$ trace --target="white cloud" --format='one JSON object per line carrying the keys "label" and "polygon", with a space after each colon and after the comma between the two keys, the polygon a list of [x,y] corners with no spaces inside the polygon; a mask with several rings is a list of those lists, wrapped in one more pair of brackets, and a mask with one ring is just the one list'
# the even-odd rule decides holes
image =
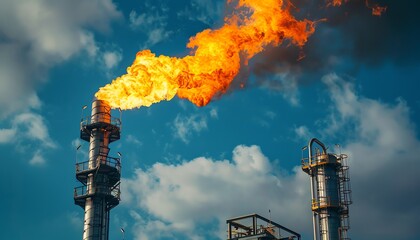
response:
{"label": "white cloud", "polygon": [[267,111],[263,114],[269,118],[269,119],[274,120],[272,119],[276,118],[277,114],[274,112],[269,110]]}
{"label": "white cloud", "polygon": [[294,129],[295,135],[297,136],[299,140],[302,140],[307,141],[314,136],[308,128],[309,127],[304,126],[300,126],[295,128]]}
{"label": "white cloud", "polygon": [[270,128],[272,120],[274,120],[276,117],[276,113],[273,112],[269,110],[266,110],[268,111],[264,111],[261,115],[258,115],[262,117],[257,117],[256,120],[258,124],[262,127],[266,128]]}
{"label": "white cloud", "polygon": [[[184,234],[184,239],[206,238],[215,234],[221,239],[225,238],[225,220],[230,217],[254,212],[265,215],[270,208],[276,221],[307,236],[312,236],[311,227],[309,184],[308,176],[297,165],[288,175],[281,169],[274,169],[272,163],[262,152],[258,146],[239,146],[234,149],[232,160],[218,160],[202,157],[176,164],[157,163],[147,169],[137,169],[133,178],[123,180],[123,195],[127,199],[126,204],[137,213],[137,217],[132,217],[136,222],[133,230],[137,240],[147,236],[151,239],[158,239],[157,233],[177,235],[163,235],[170,238],[179,238],[179,234]],[[410,111],[406,103],[399,98],[395,104],[388,104],[361,96],[355,90],[354,85],[333,74],[323,78],[332,102],[327,117],[318,121],[323,123],[316,126],[323,130],[315,132],[322,135],[321,142],[325,139],[340,140],[342,151],[350,156],[350,170],[354,204],[350,206],[351,237],[359,239],[417,239],[417,222],[420,206],[420,194],[415,190],[420,188],[418,161],[420,154],[420,142],[417,138],[415,125],[410,119]],[[198,233],[193,230],[215,222],[219,223],[219,229],[202,230]],[[306,138],[310,134],[307,126],[301,126],[295,129],[298,135]]]}
{"label": "white cloud", "polygon": [[76,229],[82,229],[83,227],[83,216],[78,212],[72,212],[68,214],[67,217],[70,224],[72,226]]}
{"label": "white cloud", "polygon": [[141,146],[144,144],[136,137],[134,135],[128,134],[126,138],[125,138],[127,142],[135,145],[140,147]]}
{"label": "white cloud", "polygon": [[212,108],[210,111],[210,117],[214,119],[218,119],[218,112],[217,108]]}
{"label": "white cloud", "polygon": [[[419,181],[414,181],[420,173],[418,168],[406,167],[418,164],[418,157],[420,153],[420,143],[416,135],[416,126],[410,119],[410,111],[406,103],[402,99],[398,99],[394,105],[361,96],[356,92],[354,84],[341,78],[335,74],[329,74],[322,79],[328,88],[328,94],[331,98],[330,114],[316,126],[323,130],[316,132],[326,139],[332,139],[341,141],[343,147],[342,151],[350,156],[350,169],[354,203],[350,208],[350,216],[352,224],[351,234],[359,239],[370,239],[374,238],[387,239],[414,239],[416,230],[415,220],[419,213],[420,205],[420,194],[411,191],[420,187]],[[295,130],[298,136],[308,136],[308,127],[301,126]],[[383,225],[391,225],[394,227],[385,229]],[[408,210],[405,206],[412,206]]]}
{"label": "white cloud", "polygon": [[[15,43],[5,44],[0,43],[0,103],[2,107],[0,110],[0,119],[3,119],[21,110],[25,110],[31,108],[39,108],[41,104],[37,96],[32,87],[37,81],[29,78],[29,72],[31,72],[32,66],[25,63],[29,60],[21,57],[24,56],[20,45]],[[36,73],[33,77],[37,77]]]}
{"label": "white cloud", "polygon": [[[189,239],[205,239],[206,235],[225,237],[224,224],[227,218],[255,212],[266,215],[269,208],[274,215],[273,221],[281,217],[281,223],[293,229],[293,226],[310,226],[310,214],[304,207],[309,201],[308,179],[298,167],[294,169],[292,175],[282,175],[274,173],[271,163],[258,146],[247,146],[239,145],[233,151],[232,160],[217,160],[201,157],[175,165],[157,163],[147,170],[137,169],[134,179],[124,179],[123,185],[123,195],[129,199],[126,203],[147,212],[154,219],[145,219],[139,214],[132,218],[137,222],[133,230],[137,239],[144,239],[145,235],[150,239],[157,239],[159,233],[172,234],[184,234]],[[220,226],[216,233],[212,230],[199,232],[193,230],[201,224],[207,224],[217,219]]]}
{"label": "white cloud", "polygon": [[180,17],[186,18],[192,21],[198,21],[210,26],[221,19],[223,19],[223,14],[224,6],[225,2],[221,1],[194,0],[192,0],[190,5],[185,7],[185,9],[176,14]]}
{"label": "white cloud", "polygon": [[10,128],[12,129],[0,129],[0,144],[8,143],[13,141],[13,137],[14,138],[16,134],[16,129],[14,128]]}
{"label": "white cloud", "polygon": [[56,148],[56,144],[52,141],[49,135],[47,126],[45,124],[44,120],[42,116],[34,113],[23,113],[16,116],[13,122],[15,128],[19,128],[24,138],[34,141],[40,141],[44,147],[51,148]]}
{"label": "white cloud", "polygon": [[[383,103],[377,100],[366,98],[357,94],[352,83],[346,82],[335,74],[331,74],[323,77],[323,82],[328,86],[334,106],[330,117],[326,123],[329,128],[329,134],[342,136],[344,134],[346,138],[342,138],[346,143],[343,150],[351,156],[351,169],[354,205],[351,211],[353,227],[362,232],[371,233],[370,238],[391,239],[408,239],[413,238],[417,228],[415,220],[420,212],[420,194],[412,189],[420,189],[420,181],[417,181],[420,172],[419,168],[413,167],[418,164],[420,153],[420,143],[416,135],[416,126],[410,119],[410,111],[406,103],[399,98],[395,104]],[[384,225],[394,226],[384,229]],[[368,234],[365,239],[370,239]]]}
{"label": "white cloud", "polygon": [[148,35],[148,39],[145,46],[152,46],[166,39],[170,36],[172,32],[167,30],[163,28],[156,28],[149,31]]}
{"label": "white cloud", "polygon": [[[130,26],[133,30],[142,32],[148,37],[143,47],[144,48],[148,48],[168,38],[173,32],[166,29],[167,25],[167,17],[165,7],[159,9],[151,7],[152,8],[148,7],[148,11],[140,14],[133,10],[129,13]],[[146,2],[146,8],[150,5]]]}
{"label": "white cloud", "polygon": [[207,129],[207,119],[205,116],[201,115],[197,115],[197,114],[189,116],[183,116],[179,114],[178,114],[176,118],[174,120],[172,128],[174,132],[174,136],[177,138],[181,139],[184,143],[189,143],[189,138],[193,135],[194,131],[195,133],[199,133],[203,130]]}
{"label": "white cloud", "polygon": [[285,69],[279,73],[275,74],[272,78],[268,79],[260,80],[261,87],[280,93],[283,98],[293,106],[299,106],[300,104],[299,96],[298,85],[296,77],[289,73],[289,69]]}
{"label": "white cloud", "polygon": [[135,11],[134,10],[130,12],[129,17],[130,23],[130,27],[133,29],[137,29],[141,27],[141,25],[146,24],[146,17],[147,15],[145,13],[141,14],[139,14]]}
{"label": "white cloud", "polygon": [[40,150],[37,150],[34,154],[30,161],[29,162],[30,164],[36,166],[43,165],[47,162],[46,161],[43,156]]}
{"label": "white cloud", "polygon": [[111,69],[115,67],[119,64],[122,59],[122,55],[121,52],[117,51],[107,51],[103,53],[103,61],[107,69]]}
{"label": "white cloud", "polygon": [[233,154],[233,160],[237,165],[237,166],[241,172],[258,172],[264,174],[268,173],[271,167],[268,159],[264,156],[259,147],[254,145],[249,147],[242,146],[238,146],[234,149]]}
{"label": "white cloud", "polygon": [[158,239],[163,237],[168,238],[174,239],[174,229],[169,226],[162,221],[150,219],[146,219],[134,210],[130,210],[130,214],[131,218],[135,221],[133,228],[135,239],[147,240],[152,239]]}
{"label": "white cloud", "polygon": [[11,121],[11,127],[9,128],[0,129],[0,144],[4,144],[13,145],[16,150],[20,150],[20,152],[29,152],[33,151],[32,156],[29,162],[32,165],[42,165],[46,163],[44,156],[43,157],[44,150],[57,148],[57,145],[50,137],[48,128],[43,117],[36,113],[30,112],[26,112],[18,115],[14,117]]}
{"label": "white cloud", "polygon": [[80,145],[80,148],[83,144],[82,140],[79,138],[74,139],[71,143],[72,147],[75,149],[77,149]]}
{"label": "white cloud", "polygon": [[[76,162],[82,162],[87,160],[88,158],[89,143],[87,142],[82,141],[80,138],[75,138],[71,143],[71,144],[73,148],[76,152]],[[86,145],[88,147],[83,147]]]}
{"label": "white cloud", "polygon": [[4,118],[14,113],[27,110],[36,104],[36,86],[45,80],[48,69],[76,55],[81,52],[85,52],[92,57],[96,56],[97,48],[92,29],[104,32],[109,30],[109,23],[113,20],[119,18],[120,14],[111,0],[103,0],[87,1],[79,0],[73,1],[59,0],[52,3],[46,0],[20,1],[7,0],[0,3],[0,30],[3,40],[0,44],[0,87],[0,103],[3,107],[0,111],[0,118]]}

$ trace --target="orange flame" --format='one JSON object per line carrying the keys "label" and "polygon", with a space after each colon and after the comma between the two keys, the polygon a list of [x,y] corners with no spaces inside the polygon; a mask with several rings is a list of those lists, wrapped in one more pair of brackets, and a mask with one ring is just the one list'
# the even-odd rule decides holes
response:
{"label": "orange flame", "polygon": [[[225,24],[220,29],[214,30],[207,29],[190,38],[187,48],[193,49],[191,55],[179,58],[164,56],[157,56],[149,50],[144,50],[137,53],[136,58],[131,66],[127,68],[127,74],[123,75],[100,89],[95,95],[99,99],[107,101],[113,108],[130,109],[143,106],[148,106],[163,100],[171,100],[175,95],[189,100],[198,106],[206,106],[215,95],[224,93],[239,71],[242,59],[246,64],[250,59],[269,45],[278,46],[284,39],[288,39],[294,44],[301,47],[306,43],[308,38],[314,31],[314,22],[305,19],[301,21],[295,19],[290,12],[289,5],[282,0],[239,0],[235,7],[237,11],[230,17],[225,19]],[[227,0],[229,4],[233,0]]]}
{"label": "orange flame", "polygon": [[[379,6],[378,4],[374,4],[372,7],[371,5],[369,1],[370,0],[365,0],[365,3],[366,7],[372,9],[372,15],[377,16],[381,16],[387,9],[387,7],[385,6]],[[327,6],[332,6],[336,7],[340,6],[344,3],[348,2],[350,0],[328,0],[327,2]]]}
{"label": "orange flame", "polygon": [[387,9],[387,7],[385,6],[380,6],[377,4],[372,5],[374,6],[370,6],[370,4],[368,0],[365,1],[366,7],[367,7],[371,9],[372,9],[372,15],[377,16],[381,16]]}
{"label": "orange flame", "polygon": [[347,0],[329,0],[329,3],[328,1],[327,6],[331,6],[331,5],[335,7],[341,6],[343,3],[343,2],[345,3],[349,1]]}

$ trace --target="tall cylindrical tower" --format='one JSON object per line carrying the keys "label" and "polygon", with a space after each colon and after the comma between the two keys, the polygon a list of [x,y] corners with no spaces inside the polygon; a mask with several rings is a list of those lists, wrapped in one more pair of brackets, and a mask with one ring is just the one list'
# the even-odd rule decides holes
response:
{"label": "tall cylindrical tower", "polygon": [[120,139],[121,122],[119,118],[115,118],[111,117],[111,108],[106,102],[98,100],[94,100],[92,104],[92,110],[91,115],[81,120],[80,129],[80,137],[89,143],[89,158],[87,161],[76,163],[76,177],[83,185],[74,189],[74,197],[75,203],[84,209],[84,219],[83,240],[108,240],[109,230],[109,218],[110,210],[119,204],[120,196],[120,183],[121,167],[120,158],[109,157],[109,144],[116,140]]}
{"label": "tall cylindrical tower", "polygon": [[[343,154],[334,154],[328,153],[324,144],[314,137],[309,143],[308,146],[303,148],[303,150],[308,150],[308,158],[302,157],[302,170],[310,176],[311,186],[311,192],[313,217],[314,239],[329,240],[348,240],[347,233],[349,227],[348,208],[351,203],[351,194],[347,161],[347,155]],[[320,148],[312,149],[315,142]]]}

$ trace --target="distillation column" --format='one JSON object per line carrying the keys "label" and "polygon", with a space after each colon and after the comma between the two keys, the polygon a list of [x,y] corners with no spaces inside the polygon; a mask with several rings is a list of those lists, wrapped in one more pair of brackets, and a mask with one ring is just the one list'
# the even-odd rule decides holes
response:
{"label": "distillation column", "polygon": [[[348,240],[347,233],[349,228],[348,211],[348,207],[351,203],[351,194],[348,171],[348,167],[346,161],[348,155],[342,154],[339,155],[328,153],[324,144],[314,137],[309,143],[308,146],[303,148],[303,151],[307,149],[309,153],[308,158],[302,158],[302,170],[310,176],[311,186],[311,192],[313,217],[314,239],[329,240]],[[322,149],[313,149],[313,143],[317,143]]]}
{"label": "distillation column", "polygon": [[111,117],[111,108],[106,102],[98,100],[94,100],[92,104],[92,113],[89,117],[82,119],[80,126],[81,139],[89,142],[89,157],[88,161],[76,163],[76,177],[83,185],[74,189],[74,195],[75,203],[84,209],[84,219],[83,240],[108,240],[109,234],[109,218],[110,210],[119,204],[120,196],[120,181],[121,169],[120,158],[108,157],[110,143],[120,139],[120,130],[121,124],[120,119]]}

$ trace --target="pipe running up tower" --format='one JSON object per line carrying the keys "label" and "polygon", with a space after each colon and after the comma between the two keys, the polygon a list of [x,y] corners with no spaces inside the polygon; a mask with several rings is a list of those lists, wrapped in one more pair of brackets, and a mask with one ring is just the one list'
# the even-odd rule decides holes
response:
{"label": "pipe running up tower", "polygon": [[88,161],[76,163],[76,179],[84,185],[74,188],[74,199],[75,203],[84,209],[84,219],[83,240],[108,240],[109,236],[109,218],[110,210],[119,204],[120,198],[120,183],[121,167],[120,158],[108,157],[109,149],[108,145],[113,142],[120,139],[120,135],[121,123],[120,118],[115,118],[111,117],[111,108],[106,102],[98,100],[94,100],[92,104],[92,115],[81,119],[80,128],[80,138],[89,142],[89,157]]}
{"label": "pipe running up tower", "polygon": [[[310,176],[313,219],[314,240],[349,240],[347,233],[349,229],[349,206],[352,202],[347,161],[347,155],[343,154],[338,154],[327,153],[327,149],[324,144],[314,137],[309,142],[308,146],[302,147],[302,151],[308,150],[308,158],[302,157],[302,170]],[[322,149],[312,149],[315,142]]]}

